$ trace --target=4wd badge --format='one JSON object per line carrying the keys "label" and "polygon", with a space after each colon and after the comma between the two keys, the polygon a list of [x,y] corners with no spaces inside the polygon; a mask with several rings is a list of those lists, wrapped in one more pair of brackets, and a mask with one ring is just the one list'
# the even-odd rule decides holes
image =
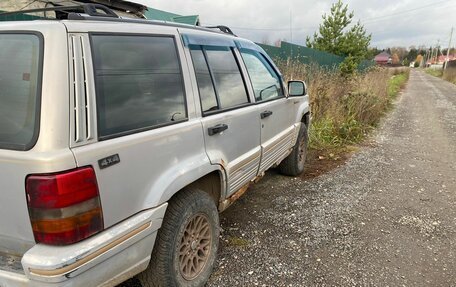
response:
{"label": "4wd badge", "polygon": [[120,163],[120,158],[118,154],[116,154],[105,158],[98,160],[99,167],[100,169],[104,169],[113,165]]}

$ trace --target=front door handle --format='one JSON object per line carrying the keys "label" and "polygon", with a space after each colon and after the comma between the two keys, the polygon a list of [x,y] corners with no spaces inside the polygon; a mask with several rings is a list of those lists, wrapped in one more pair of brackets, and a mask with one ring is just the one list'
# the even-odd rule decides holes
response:
{"label": "front door handle", "polygon": [[274,112],[268,110],[261,113],[261,119],[263,119],[272,115],[273,113]]}
{"label": "front door handle", "polygon": [[211,127],[208,128],[208,132],[209,136],[213,136],[213,135],[221,133],[223,131],[228,129],[228,125],[224,124],[218,124],[218,125]]}

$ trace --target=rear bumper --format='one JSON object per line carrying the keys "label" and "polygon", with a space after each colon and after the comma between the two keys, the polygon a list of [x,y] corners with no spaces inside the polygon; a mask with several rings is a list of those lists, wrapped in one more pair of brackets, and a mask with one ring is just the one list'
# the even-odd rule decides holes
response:
{"label": "rear bumper", "polygon": [[147,268],[157,232],[161,225],[167,207],[166,203],[156,208],[142,212],[84,241],[68,246],[60,247],[38,244],[28,251],[22,258],[23,274],[0,270],[0,286],[35,286],[39,287],[50,286],[114,286]]}

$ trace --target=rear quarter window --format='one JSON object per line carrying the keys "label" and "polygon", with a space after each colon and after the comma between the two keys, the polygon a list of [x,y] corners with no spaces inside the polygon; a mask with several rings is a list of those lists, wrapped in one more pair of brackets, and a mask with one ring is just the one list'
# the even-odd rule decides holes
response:
{"label": "rear quarter window", "polygon": [[110,35],[95,35],[91,36],[95,74],[96,91],[97,95],[98,127],[98,133],[101,140],[142,131],[161,126],[178,122],[187,118],[183,79],[175,42],[173,37],[162,36]]}
{"label": "rear quarter window", "polygon": [[41,79],[43,44],[42,36],[38,34],[16,33],[4,33],[0,32],[0,148],[18,150],[27,150],[32,148],[36,142],[38,137],[39,123],[39,111]]}

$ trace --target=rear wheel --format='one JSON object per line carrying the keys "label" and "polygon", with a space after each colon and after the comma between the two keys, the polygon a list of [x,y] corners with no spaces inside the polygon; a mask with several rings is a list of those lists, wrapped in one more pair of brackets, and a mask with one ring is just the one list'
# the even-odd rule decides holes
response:
{"label": "rear wheel", "polygon": [[204,286],[211,274],[216,257],[218,247],[219,227],[218,211],[212,198],[206,193],[197,189],[185,190],[170,200],[168,208],[161,228],[158,233],[152,256],[151,262],[147,270],[137,276],[143,286],[180,286],[191,287]]}
{"label": "rear wheel", "polygon": [[300,128],[296,143],[291,153],[280,163],[279,168],[280,172],[285,175],[294,176],[300,175],[304,171],[305,163],[307,156],[308,134],[306,125],[302,122]]}

